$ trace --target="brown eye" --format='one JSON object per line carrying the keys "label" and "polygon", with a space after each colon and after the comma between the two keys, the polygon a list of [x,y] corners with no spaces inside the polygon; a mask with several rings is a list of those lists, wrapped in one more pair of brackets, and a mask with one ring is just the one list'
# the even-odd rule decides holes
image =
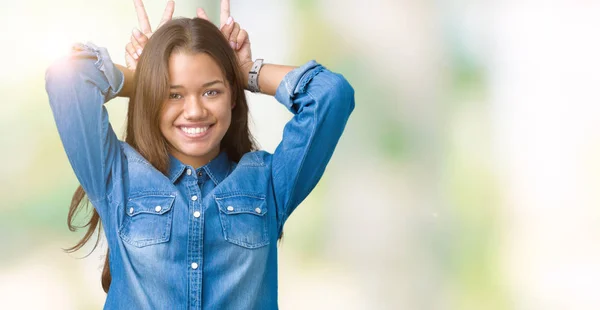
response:
{"label": "brown eye", "polygon": [[211,97],[217,96],[220,92],[217,90],[209,90],[204,93],[204,96]]}
{"label": "brown eye", "polygon": [[172,93],[169,95],[169,99],[178,100],[176,99],[180,99],[183,97],[180,94],[176,93]]}

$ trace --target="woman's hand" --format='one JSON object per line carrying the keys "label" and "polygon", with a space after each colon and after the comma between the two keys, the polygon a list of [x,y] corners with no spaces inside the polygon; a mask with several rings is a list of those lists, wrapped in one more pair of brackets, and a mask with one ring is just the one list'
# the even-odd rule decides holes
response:
{"label": "woman's hand", "polygon": [[[230,0],[221,0],[220,21],[220,27],[221,31],[230,44],[237,56],[240,67],[246,78],[249,71],[252,65],[251,45],[247,31],[241,28],[239,24],[230,16]],[[202,8],[197,8],[197,16],[208,21],[209,19],[205,12]]]}
{"label": "woman's hand", "polygon": [[[125,56],[127,68],[130,70],[135,71],[139,57],[141,56],[143,49],[153,32],[142,0],[133,0],[137,15],[139,26],[140,29],[134,28],[129,42],[126,46],[126,52]],[[174,12],[174,1],[168,1],[160,23],[157,29],[167,22],[171,20]]]}

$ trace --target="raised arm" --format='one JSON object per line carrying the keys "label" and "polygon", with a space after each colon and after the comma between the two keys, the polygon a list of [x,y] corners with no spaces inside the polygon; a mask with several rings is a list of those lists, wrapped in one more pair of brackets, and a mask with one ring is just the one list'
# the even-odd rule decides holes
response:
{"label": "raised arm", "polygon": [[[294,115],[284,128],[283,137],[272,157],[272,179],[277,202],[280,230],[289,216],[314,188],[323,174],[326,167],[343,132],[348,119],[354,108],[354,90],[344,77],[328,70],[314,61],[311,61],[288,73],[277,88],[276,99],[290,110]],[[261,69],[259,76],[259,81],[264,80]]]}
{"label": "raised arm", "polygon": [[[68,158],[77,177],[88,197],[94,203],[104,199],[109,191],[113,176],[117,173],[115,163],[116,158],[121,155],[120,144],[109,122],[105,103],[117,96],[130,96],[132,87],[135,64],[128,61],[128,67],[114,64],[106,49],[89,43],[75,45],[70,56],[60,59],[50,66],[46,72],[46,88],[58,131]],[[152,32],[141,0],[134,0],[139,23],[144,36],[151,36]],[[171,19],[174,3],[169,0],[160,25]],[[127,46],[127,50],[136,45],[131,42]],[[101,216],[103,210],[98,210]]]}
{"label": "raised arm", "polygon": [[[272,156],[272,179],[276,200],[280,231],[288,217],[313,189],[321,178],[354,107],[354,90],[343,76],[332,72],[312,60],[299,68],[284,65],[266,64],[259,70],[258,85],[261,93],[275,96],[278,101],[288,108],[295,115],[285,126],[282,140]],[[221,5],[221,30],[236,52],[245,78],[245,85],[248,85],[248,75],[253,62],[248,34],[229,15],[229,0],[222,0]]]}
{"label": "raised arm", "polygon": [[[123,84],[123,75],[113,64],[106,50],[89,43],[87,45],[79,44],[75,45],[70,56],[60,59],[50,66],[46,72],[46,88],[57,128],[69,161],[81,185],[94,205],[99,201],[105,199],[110,181],[111,171],[115,158],[120,155],[120,148],[118,140],[109,122],[107,111],[103,104],[114,98],[121,89]],[[98,210],[102,217],[102,210]]]}

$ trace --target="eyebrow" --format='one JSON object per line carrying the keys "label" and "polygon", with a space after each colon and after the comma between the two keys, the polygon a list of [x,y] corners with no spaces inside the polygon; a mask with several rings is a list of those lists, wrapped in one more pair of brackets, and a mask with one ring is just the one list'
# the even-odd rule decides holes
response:
{"label": "eyebrow", "polygon": [[[202,87],[208,87],[219,83],[224,84],[223,81],[219,80],[213,80],[215,81],[208,82],[202,85]],[[170,85],[170,89],[184,88],[183,85]]]}

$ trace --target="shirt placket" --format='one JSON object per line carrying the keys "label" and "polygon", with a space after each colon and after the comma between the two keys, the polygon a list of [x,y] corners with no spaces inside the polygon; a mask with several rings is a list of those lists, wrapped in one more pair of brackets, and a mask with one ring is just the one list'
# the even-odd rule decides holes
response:
{"label": "shirt placket", "polygon": [[202,195],[199,184],[202,176],[202,170],[199,170],[196,177],[192,168],[188,167],[186,170],[186,181],[188,205],[189,230],[188,235],[188,257],[189,279],[189,309],[201,309],[202,296],[201,287],[202,289],[203,245],[202,239],[203,235],[203,214],[201,206]]}

